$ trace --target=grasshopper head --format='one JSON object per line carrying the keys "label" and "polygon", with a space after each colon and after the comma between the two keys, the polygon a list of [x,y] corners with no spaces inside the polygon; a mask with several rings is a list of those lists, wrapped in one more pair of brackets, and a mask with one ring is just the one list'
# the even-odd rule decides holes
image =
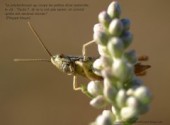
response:
{"label": "grasshopper head", "polygon": [[58,54],[58,55],[53,56],[51,59],[52,64],[55,66],[61,71],[69,75],[73,75],[75,70],[75,64],[71,61],[69,57],[62,54]]}

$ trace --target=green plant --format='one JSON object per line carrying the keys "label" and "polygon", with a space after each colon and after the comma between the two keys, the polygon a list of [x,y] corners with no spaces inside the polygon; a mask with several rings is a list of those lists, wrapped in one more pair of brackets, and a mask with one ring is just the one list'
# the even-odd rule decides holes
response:
{"label": "green plant", "polygon": [[138,60],[136,56],[136,52],[133,50],[126,50],[132,42],[132,35],[130,31],[129,32],[130,26],[130,20],[126,18],[124,19],[120,19],[121,9],[117,1],[113,1],[108,7],[106,11],[101,12],[98,17],[100,22],[94,26],[94,39],[98,46],[98,51],[101,57],[92,64],[96,74],[103,77],[103,81],[90,81],[87,86],[87,92],[92,98],[90,105],[96,108],[103,108],[110,105],[112,109],[108,110],[104,110],[101,115],[99,115],[93,123],[90,124],[95,125],[131,125],[137,121],[140,115],[148,111],[151,100],[151,94],[147,87],[143,83],[138,77],[138,74],[134,72],[136,64],[138,64]]}

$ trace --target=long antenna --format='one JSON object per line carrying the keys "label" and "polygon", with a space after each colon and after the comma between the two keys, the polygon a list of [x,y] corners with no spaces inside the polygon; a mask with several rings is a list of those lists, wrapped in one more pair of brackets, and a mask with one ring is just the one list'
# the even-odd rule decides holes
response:
{"label": "long antenna", "polygon": [[38,34],[31,24],[32,23],[28,22],[29,27],[36,37],[44,49],[50,57],[53,57],[49,50],[47,49],[45,45],[42,41]]}
{"label": "long antenna", "polygon": [[[44,49],[47,54],[51,57],[53,57],[49,50],[47,49],[45,45],[42,41],[38,34],[31,24],[32,23],[28,22],[28,25],[31,30],[38,40],[41,45]],[[52,62],[48,59],[14,59],[15,62]]]}
{"label": "long antenna", "polygon": [[15,62],[52,62],[48,59],[14,59]]}

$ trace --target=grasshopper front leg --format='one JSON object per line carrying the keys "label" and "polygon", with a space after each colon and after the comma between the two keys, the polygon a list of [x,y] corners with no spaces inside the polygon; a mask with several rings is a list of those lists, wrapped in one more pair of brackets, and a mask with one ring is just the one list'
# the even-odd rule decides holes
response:
{"label": "grasshopper front leg", "polygon": [[[75,91],[80,90],[84,93],[90,97],[91,96],[87,91],[87,87],[85,86],[78,87],[77,78],[77,77],[75,74],[73,77],[73,90],[77,90]],[[93,40],[88,42],[84,44],[83,43],[82,51],[83,61],[86,61],[87,59],[86,50],[87,46],[91,45],[91,44],[95,43],[95,40]],[[89,74],[88,73],[88,72],[85,65],[83,63],[79,64],[82,65],[83,68],[86,75],[89,79],[91,79]]]}
{"label": "grasshopper front leg", "polygon": [[75,74],[73,77],[73,90],[77,90],[75,91],[79,90],[83,90],[82,89],[81,87],[78,87],[77,82],[77,76]]}
{"label": "grasshopper front leg", "polygon": [[[88,79],[93,80],[91,77],[91,75],[88,70],[89,66],[88,68],[87,64],[84,63],[87,61],[86,49],[87,47],[88,46],[94,43],[95,41],[96,40],[91,40],[93,41],[90,41],[84,44],[82,48],[83,61],[81,62],[77,62],[77,64],[81,66],[83,69],[85,74]],[[78,88],[77,77],[75,74],[73,77],[73,89],[77,91],[78,90],[80,90],[84,93],[89,96],[89,93],[87,91],[87,87],[84,85],[82,85],[79,87]]]}
{"label": "grasshopper front leg", "polygon": [[91,40],[93,41],[90,41],[84,44],[82,48],[82,53],[84,62],[87,58],[86,53],[86,47],[96,42],[94,41],[96,40]]}
{"label": "grasshopper front leg", "polygon": [[80,86],[82,87],[78,87],[77,82],[77,76],[75,74],[73,77],[73,90],[78,91],[76,90],[81,90],[84,94],[91,98],[92,98],[92,96],[87,90],[87,86],[85,85]]}

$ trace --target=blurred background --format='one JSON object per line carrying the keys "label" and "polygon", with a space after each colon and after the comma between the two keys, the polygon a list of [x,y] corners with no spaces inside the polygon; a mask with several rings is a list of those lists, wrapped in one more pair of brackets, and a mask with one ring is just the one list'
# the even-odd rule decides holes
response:
{"label": "blurred background", "polygon": [[[88,6],[84,11],[70,12],[50,12],[44,16],[32,16],[29,21],[32,23],[47,47],[53,55],[60,53],[71,55],[81,55],[82,45],[92,39],[93,31],[93,25],[98,22],[98,13],[106,9],[109,4],[113,0],[105,0],[101,1],[97,0],[51,0],[47,1],[37,0],[19,0],[15,1],[11,0],[0,0],[0,125],[66,125],[86,125],[94,120],[102,111],[94,108],[89,105],[90,98],[88,98],[79,91],[74,91],[72,85],[72,77],[58,71],[52,64],[40,62],[41,63],[17,63],[13,62],[13,58],[44,58],[48,59],[49,57],[44,51],[33,34],[30,30],[27,24],[27,20],[7,20],[4,14],[5,3],[46,3],[51,4],[64,3],[81,3],[88,4]],[[169,98],[170,76],[169,78],[170,70],[170,48],[170,37],[169,33],[170,23],[170,13],[169,0],[119,0],[122,10],[122,18],[126,17],[130,18],[132,23],[131,27],[131,31],[134,35],[134,39],[131,48],[136,50],[139,56],[143,54],[148,55],[151,59],[146,63],[151,65],[152,67],[148,72],[146,76],[141,78],[145,84],[152,92],[154,97],[152,102],[150,111],[146,115],[141,116],[140,121],[155,121],[157,125],[166,125],[170,124],[169,113],[170,115],[170,102]],[[98,56],[95,44],[88,48],[88,56]],[[87,83],[88,80],[81,78],[77,79],[79,83]],[[155,123],[148,123],[148,125],[153,124]]]}

